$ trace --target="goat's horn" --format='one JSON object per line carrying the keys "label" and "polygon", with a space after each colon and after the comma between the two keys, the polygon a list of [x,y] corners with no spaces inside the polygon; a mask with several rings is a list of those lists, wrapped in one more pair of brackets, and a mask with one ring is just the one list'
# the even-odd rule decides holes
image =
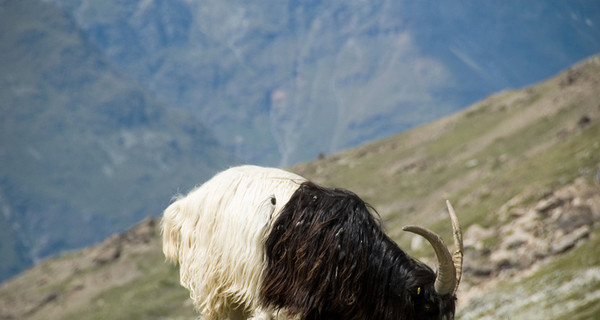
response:
{"label": "goat's horn", "polygon": [[453,256],[449,251],[440,236],[428,229],[417,226],[409,226],[403,227],[403,230],[417,234],[425,238],[432,246],[436,254],[438,262],[438,274],[435,281],[434,286],[436,292],[442,295],[456,292],[461,277],[462,269],[462,235],[456,215],[449,201],[447,201],[448,211],[452,222],[454,238],[454,243],[456,250]]}
{"label": "goat's horn", "polygon": [[432,246],[436,254],[438,262],[438,273],[434,285],[435,291],[440,295],[452,293],[456,285],[456,270],[453,263],[452,256],[445,245],[441,237],[429,229],[417,226],[405,226],[402,230],[417,234],[425,238]]}
{"label": "goat's horn", "polygon": [[446,203],[449,215],[451,220],[453,232],[454,245],[453,262],[456,272],[456,284],[453,293],[456,293],[461,280],[462,273],[463,257],[463,246],[462,233],[460,225],[458,219],[454,210],[449,200],[447,200]]}

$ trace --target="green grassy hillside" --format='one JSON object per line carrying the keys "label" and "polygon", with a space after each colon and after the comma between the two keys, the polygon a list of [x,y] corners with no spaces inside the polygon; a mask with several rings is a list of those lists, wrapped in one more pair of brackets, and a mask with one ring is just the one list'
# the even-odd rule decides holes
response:
{"label": "green grassy hillside", "polygon": [[[600,57],[594,57],[547,81],[525,89],[499,93],[451,116],[402,134],[329,156],[290,169],[323,184],[351,189],[372,204],[382,216],[389,234],[411,254],[429,263],[433,262],[431,248],[400,230],[401,226],[415,223],[430,227],[449,240],[450,228],[444,208],[444,199],[452,200],[462,224],[465,238],[465,265],[463,279],[459,292],[458,319],[574,319],[595,319],[600,311],[600,277],[598,252],[600,208]],[[178,285],[177,268],[164,263],[154,225],[148,220],[133,231],[107,240],[102,245],[46,261],[2,286],[0,290],[0,319],[193,319],[194,315],[186,291]]]}

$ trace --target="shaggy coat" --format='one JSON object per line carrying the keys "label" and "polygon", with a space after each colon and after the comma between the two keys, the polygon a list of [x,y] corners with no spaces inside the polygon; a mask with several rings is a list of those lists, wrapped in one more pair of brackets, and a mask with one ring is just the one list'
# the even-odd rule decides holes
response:
{"label": "shaggy coat", "polygon": [[439,319],[443,315],[454,314],[454,296],[434,298],[431,293],[436,276],[429,267],[409,257],[383,232],[379,221],[370,213],[369,206],[349,190],[324,188],[310,182],[304,182],[292,196],[279,215],[266,242],[267,268],[261,290],[261,296],[265,304],[285,310],[292,315],[301,315],[302,319],[391,319]]}
{"label": "shaggy coat", "polygon": [[390,320],[409,319],[453,319],[456,298],[453,292],[440,295],[435,290],[436,273],[425,265],[411,258],[386,236],[369,206],[356,195],[348,190],[321,187],[297,175],[279,169],[243,166],[232,168],[220,173],[185,196],[180,197],[165,210],[162,222],[163,250],[168,259],[179,263],[181,284],[189,289],[192,300],[205,319],[302,319],[306,320],[327,319],[351,320],[356,319]]}
{"label": "shaggy coat", "polygon": [[278,169],[270,169],[252,166],[242,166],[223,171],[185,196],[178,197],[165,211],[162,219],[163,251],[168,260],[179,263],[181,284],[188,289],[192,300],[205,319],[242,319],[253,317],[260,319],[271,318],[261,307],[259,301],[259,293],[265,267],[264,250],[264,242],[274,217],[305,179],[297,175]]}

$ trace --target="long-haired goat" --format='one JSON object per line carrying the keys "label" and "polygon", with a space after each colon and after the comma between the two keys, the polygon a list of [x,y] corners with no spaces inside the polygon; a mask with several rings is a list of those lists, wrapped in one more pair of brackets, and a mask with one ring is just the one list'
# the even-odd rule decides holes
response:
{"label": "long-haired goat", "polygon": [[332,320],[373,319],[389,320],[408,319],[454,319],[456,292],[460,280],[462,264],[462,237],[456,215],[448,202],[448,207],[453,227],[456,250],[453,257],[438,235],[424,228],[412,226],[403,229],[423,236],[433,246],[438,260],[437,274],[426,265],[408,256],[382,230],[379,220],[372,215],[370,207],[355,194],[347,190],[321,187],[295,174],[279,169],[250,166],[240,166],[223,171],[185,196],[179,198],[166,209],[162,220],[163,252],[168,259],[179,263],[181,284],[190,290],[192,300],[205,319],[328,319]]}

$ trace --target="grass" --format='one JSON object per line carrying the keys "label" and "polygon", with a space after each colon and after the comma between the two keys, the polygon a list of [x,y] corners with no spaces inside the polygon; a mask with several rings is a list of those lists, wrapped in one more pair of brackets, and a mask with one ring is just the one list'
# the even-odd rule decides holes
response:
{"label": "grass", "polygon": [[180,286],[176,270],[161,266],[141,277],[123,285],[112,287],[104,291],[93,299],[90,304],[85,306],[83,310],[68,315],[65,319],[139,319],[177,317],[195,318],[195,313],[190,306],[186,306],[185,302],[189,297],[189,293]]}
{"label": "grass", "polygon": [[[139,274],[128,282],[107,287],[91,298],[90,302],[82,305],[61,319],[84,319],[88,320],[103,319],[139,319],[158,318],[165,319],[170,318],[193,319],[197,316],[191,305],[186,304],[189,299],[189,294],[187,290],[180,286],[177,267],[164,262],[164,258],[159,250],[152,250],[139,253],[128,254],[124,259],[133,265]],[[155,242],[154,246],[158,247],[159,243]]]}

